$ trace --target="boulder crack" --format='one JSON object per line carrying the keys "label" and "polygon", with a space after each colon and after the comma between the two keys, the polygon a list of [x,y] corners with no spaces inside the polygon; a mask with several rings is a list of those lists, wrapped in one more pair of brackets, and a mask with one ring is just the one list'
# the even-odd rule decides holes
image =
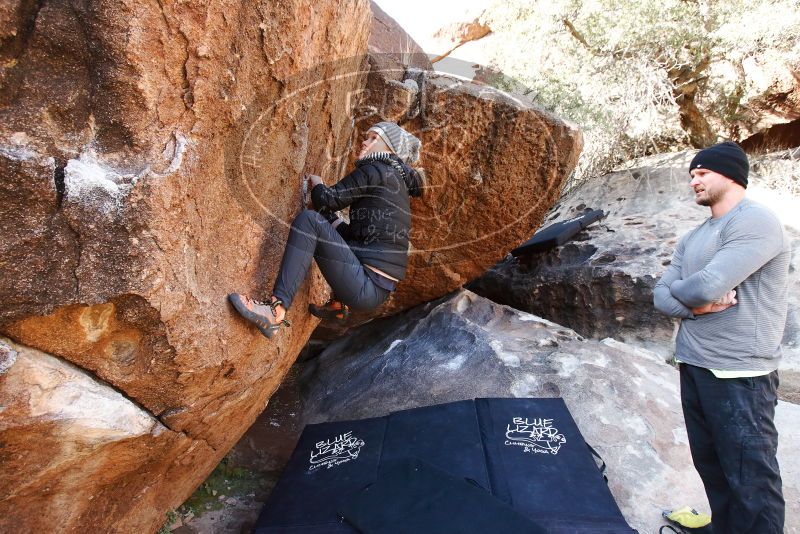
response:
{"label": "boulder crack", "polygon": [[75,243],[75,264],[74,269],[72,269],[74,284],[73,290],[74,298],[76,302],[80,300],[80,282],[79,271],[81,266],[82,256],[82,239],[80,234],[69,219],[68,217],[65,217],[66,223],[66,228],[74,239]]}
{"label": "boulder crack", "polygon": [[[151,417],[154,427],[159,424],[169,431],[183,436],[193,441],[198,441],[203,443],[208,447],[218,453],[218,449],[212,445],[204,438],[193,435],[190,431],[177,430],[164,421],[160,415],[154,413],[135,398],[128,394],[125,390],[106,380],[100,377],[91,370],[57,354],[46,352],[47,355],[58,360],[67,366],[71,367],[80,371],[98,384],[107,388],[115,392],[132,404],[135,408]],[[33,383],[29,386],[43,389],[41,385]]]}
{"label": "boulder crack", "polygon": [[62,160],[56,159],[56,165],[53,176],[56,193],[56,198],[57,210],[61,209],[65,192],[65,173],[66,163]]}

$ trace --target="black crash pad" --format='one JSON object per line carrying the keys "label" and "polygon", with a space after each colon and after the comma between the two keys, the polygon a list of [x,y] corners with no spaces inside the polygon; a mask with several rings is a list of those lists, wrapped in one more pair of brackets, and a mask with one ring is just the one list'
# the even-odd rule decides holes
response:
{"label": "black crash pad", "polygon": [[337,510],[343,496],[374,482],[377,477],[387,418],[374,418],[340,423],[325,423],[306,426],[280,479],[277,483],[259,517],[255,530],[258,534],[296,533],[313,534],[331,532],[355,532],[350,526],[341,523]]}
{"label": "black crash pad", "polygon": [[343,517],[360,531],[372,534],[416,534],[431,533],[484,534],[488,533],[535,534],[547,534],[546,530],[494,497],[484,489],[444,472],[421,460],[409,458],[388,463],[376,482],[349,498],[343,505],[341,511]]}
{"label": "black crash pad", "polygon": [[582,532],[599,534],[634,533],[626,523],[610,491],[564,401],[559,398],[537,399],[475,399],[494,496],[524,515],[535,520],[553,533]]}
{"label": "black crash pad", "polygon": [[564,244],[567,242],[579,232],[591,224],[602,219],[605,215],[602,210],[592,210],[583,214],[561,222],[555,223],[535,233],[533,237],[511,251],[512,256],[518,257],[545,251]]}
{"label": "black crash pad", "polygon": [[[398,473],[392,470],[404,462],[419,461],[445,477],[444,486],[463,480],[498,501],[498,507],[506,506],[533,523],[541,525],[550,534],[582,533],[607,534],[630,534],[636,532],[627,525],[566,406],[562,399],[476,399],[402,411],[381,418],[310,425],[306,427],[284,472],[258,519],[255,530],[256,534],[315,534],[325,532],[359,532],[344,521],[340,513],[355,510],[356,502],[365,502],[364,489]],[[400,476],[399,480],[408,480],[408,488],[397,487],[393,490],[408,495],[405,503],[412,503],[418,488],[418,480]],[[448,532],[435,523],[427,531],[417,523],[432,515],[416,515],[413,533]],[[375,517],[396,512],[387,507],[376,511]]]}

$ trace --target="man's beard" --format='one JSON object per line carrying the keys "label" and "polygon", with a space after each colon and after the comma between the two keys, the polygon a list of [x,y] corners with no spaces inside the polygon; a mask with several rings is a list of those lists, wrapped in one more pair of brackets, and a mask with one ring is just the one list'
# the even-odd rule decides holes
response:
{"label": "man's beard", "polygon": [[721,199],[722,195],[720,191],[710,192],[705,189],[705,197],[698,199],[696,199],[696,203],[701,206],[709,207],[714,205]]}

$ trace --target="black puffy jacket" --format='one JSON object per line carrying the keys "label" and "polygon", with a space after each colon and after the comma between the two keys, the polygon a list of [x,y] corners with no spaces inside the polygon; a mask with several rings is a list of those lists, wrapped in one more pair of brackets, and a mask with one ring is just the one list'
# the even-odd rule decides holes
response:
{"label": "black puffy jacket", "polygon": [[357,161],[355,169],[330,188],[320,183],[311,190],[311,198],[316,210],[325,208],[336,211],[349,206],[350,224],[342,223],[336,228],[362,263],[375,267],[401,281],[405,276],[411,224],[411,215],[409,203],[409,190],[419,189],[419,177],[414,170],[404,164],[395,156],[381,153]]}

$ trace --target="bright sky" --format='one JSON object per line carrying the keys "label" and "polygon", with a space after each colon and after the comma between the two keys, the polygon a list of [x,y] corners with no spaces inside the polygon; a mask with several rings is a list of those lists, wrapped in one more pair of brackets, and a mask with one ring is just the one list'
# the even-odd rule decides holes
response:
{"label": "bright sky", "polygon": [[440,51],[428,50],[433,44],[432,35],[441,27],[456,22],[470,22],[492,3],[493,0],[375,0],[378,5],[401,25],[411,37],[421,45],[427,53],[439,53]]}

